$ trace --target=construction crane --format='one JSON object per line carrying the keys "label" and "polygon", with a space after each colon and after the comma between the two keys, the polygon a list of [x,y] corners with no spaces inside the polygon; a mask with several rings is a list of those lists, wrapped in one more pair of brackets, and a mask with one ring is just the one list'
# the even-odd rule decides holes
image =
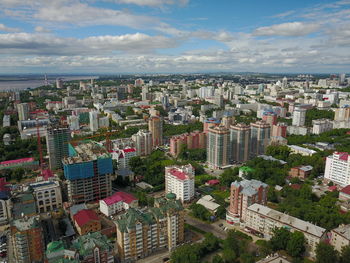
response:
{"label": "construction crane", "polygon": [[105,146],[107,151],[110,152],[112,151],[112,143],[110,139],[110,136],[116,134],[120,133],[120,131],[115,131],[113,132],[106,132],[90,136],[86,137],[84,137],[77,139],[71,140],[67,143],[75,144],[74,143],[85,140],[90,139],[92,139],[98,137],[104,136],[106,137],[106,141]]}
{"label": "construction crane", "polygon": [[39,120],[37,118],[36,120],[37,136],[37,143],[40,159],[40,168],[43,173],[44,163],[42,149],[41,141],[40,132]]}

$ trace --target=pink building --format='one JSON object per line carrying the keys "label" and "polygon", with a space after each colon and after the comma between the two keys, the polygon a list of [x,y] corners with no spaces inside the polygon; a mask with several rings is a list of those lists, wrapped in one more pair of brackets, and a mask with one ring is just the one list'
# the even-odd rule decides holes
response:
{"label": "pink building", "polygon": [[279,123],[277,124],[272,126],[272,137],[282,137],[286,138],[287,136],[287,124],[283,123]]}
{"label": "pink building", "polygon": [[106,216],[110,216],[115,214],[121,211],[126,210],[132,207],[134,208],[138,206],[138,200],[132,195],[128,193],[122,192],[116,192],[111,196],[99,201],[100,209],[101,213],[105,214]]}
{"label": "pink building", "polygon": [[236,181],[231,184],[230,205],[226,215],[226,221],[231,224],[237,223],[241,221],[245,221],[245,218],[247,213],[247,209],[251,204],[257,203],[263,205],[267,205],[267,199],[268,185],[257,180],[248,180]]}
{"label": "pink building", "polygon": [[191,133],[187,133],[179,135],[173,136],[170,140],[170,151],[171,155],[176,157],[180,152],[181,151],[181,147],[182,145],[186,145],[188,149],[205,149],[206,145],[206,134],[203,132],[197,131],[195,131]]}
{"label": "pink building", "polygon": [[276,124],[277,124],[277,114],[274,112],[270,111],[266,111],[263,113],[262,120],[264,121],[269,124],[270,124],[271,127]]}
{"label": "pink building", "polygon": [[208,133],[208,129],[211,128],[218,126],[221,124],[221,121],[215,118],[209,118],[205,120],[203,124],[203,131],[204,133]]}

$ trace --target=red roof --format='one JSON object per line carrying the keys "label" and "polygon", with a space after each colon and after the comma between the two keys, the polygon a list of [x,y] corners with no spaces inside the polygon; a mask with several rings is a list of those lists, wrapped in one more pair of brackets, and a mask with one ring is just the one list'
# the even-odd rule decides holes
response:
{"label": "red roof", "polygon": [[129,148],[122,150],[126,153],[131,152],[136,152],[136,149],[134,148]]}
{"label": "red roof", "polygon": [[290,187],[295,190],[300,190],[301,189],[301,185],[297,184],[291,184]]}
{"label": "red roof", "polygon": [[346,194],[346,195],[350,195],[350,185],[349,185],[345,187],[339,192]]}
{"label": "red roof", "polygon": [[207,184],[211,185],[215,185],[220,183],[220,181],[216,179],[211,180],[207,181]]}
{"label": "red roof", "polygon": [[1,179],[0,177],[0,191],[8,191],[10,190],[8,185],[11,183],[6,182],[6,177],[2,177]]}
{"label": "red roof", "polygon": [[176,169],[172,169],[171,171],[170,169],[170,173],[174,176],[181,180],[186,180],[187,178],[187,177],[186,173],[183,172]]}
{"label": "red roof", "polygon": [[137,200],[134,196],[128,193],[122,192],[120,192],[122,191],[114,193],[112,196],[110,196],[102,200],[108,205],[111,205],[118,202],[122,202],[130,204],[131,203],[136,200]]}
{"label": "red roof", "polygon": [[335,152],[335,154],[339,155],[339,159],[342,160],[347,161],[349,156],[350,155],[346,152]]}
{"label": "red roof", "polygon": [[47,180],[51,177],[54,177],[54,175],[50,169],[45,169],[44,171],[43,169],[42,176],[43,176],[45,180]]}
{"label": "red roof", "polygon": [[92,210],[87,209],[83,209],[76,213],[73,217],[75,222],[81,227],[88,223],[92,221],[99,221],[99,219],[96,213]]}
{"label": "red roof", "polygon": [[33,162],[34,160],[35,159],[31,157],[29,158],[25,158],[13,160],[11,160],[0,162],[0,166],[1,165],[16,164],[28,162]]}
{"label": "red roof", "polygon": [[337,190],[337,186],[333,185],[334,186],[330,186],[329,185],[328,190],[332,192]]}

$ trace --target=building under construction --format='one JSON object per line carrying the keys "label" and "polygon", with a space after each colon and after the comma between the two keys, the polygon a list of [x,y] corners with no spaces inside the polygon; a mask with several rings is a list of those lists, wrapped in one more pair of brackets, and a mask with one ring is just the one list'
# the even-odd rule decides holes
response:
{"label": "building under construction", "polygon": [[111,195],[111,175],[113,172],[112,158],[110,153],[103,147],[97,143],[92,141],[82,142],[76,145],[69,144],[69,157],[64,158],[63,161],[64,174],[68,184],[68,193],[69,201],[76,204],[88,202],[97,201]]}

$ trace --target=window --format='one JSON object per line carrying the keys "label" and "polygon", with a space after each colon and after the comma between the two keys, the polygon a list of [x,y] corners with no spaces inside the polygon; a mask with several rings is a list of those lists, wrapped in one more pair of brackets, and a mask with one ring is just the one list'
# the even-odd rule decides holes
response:
{"label": "window", "polygon": [[94,250],[94,262],[96,263],[100,263],[100,259],[99,248],[96,247]]}

